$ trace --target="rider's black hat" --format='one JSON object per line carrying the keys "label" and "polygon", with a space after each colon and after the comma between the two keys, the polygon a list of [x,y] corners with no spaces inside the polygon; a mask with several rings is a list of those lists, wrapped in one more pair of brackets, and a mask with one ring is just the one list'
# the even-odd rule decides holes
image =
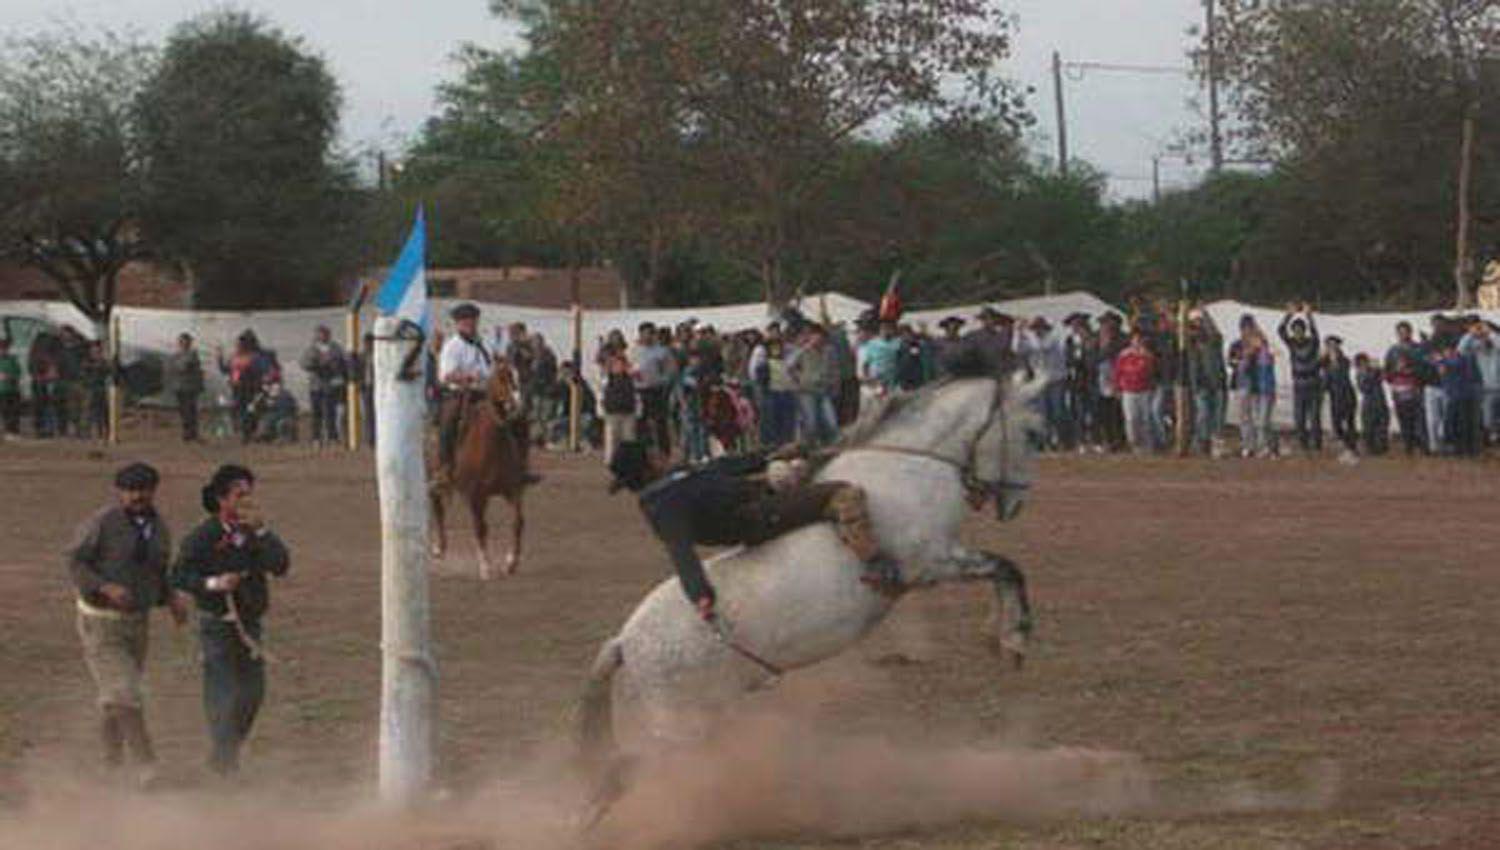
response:
{"label": "rider's black hat", "polygon": [[471,319],[480,317],[480,310],[476,305],[470,302],[464,302],[454,307],[450,314],[453,320]]}

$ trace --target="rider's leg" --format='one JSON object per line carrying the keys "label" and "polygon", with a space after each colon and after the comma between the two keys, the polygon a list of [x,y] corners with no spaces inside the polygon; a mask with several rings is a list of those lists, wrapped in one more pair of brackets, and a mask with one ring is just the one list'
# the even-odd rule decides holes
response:
{"label": "rider's leg", "polygon": [[810,524],[831,521],[842,542],[855,556],[869,566],[873,579],[884,585],[900,585],[899,570],[895,564],[882,556],[869,514],[864,491],[856,485],[834,481],[803,485],[770,496],[769,510],[764,511],[767,520],[763,539],[769,539]]}
{"label": "rider's leg", "polygon": [[445,396],[441,404],[439,418],[439,456],[441,469],[450,475],[453,470],[457,443],[462,400],[457,394]]}

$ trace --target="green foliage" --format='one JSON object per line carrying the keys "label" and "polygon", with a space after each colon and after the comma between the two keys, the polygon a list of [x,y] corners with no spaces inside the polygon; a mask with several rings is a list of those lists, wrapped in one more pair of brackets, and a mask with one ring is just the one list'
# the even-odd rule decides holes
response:
{"label": "green foliage", "polygon": [[1241,153],[1279,162],[1255,237],[1244,243],[1242,283],[1268,296],[1296,281],[1315,281],[1329,299],[1429,304],[1451,291],[1460,143],[1465,113],[1478,114],[1478,142],[1474,189],[1477,246],[1491,250],[1500,235],[1500,159],[1488,153],[1500,128],[1500,77],[1488,54],[1500,21],[1500,6],[1479,0],[1336,0],[1314,4],[1254,4],[1240,0],[1224,0],[1218,30],[1220,67],[1230,85],[1228,101],[1239,122],[1234,138]]}
{"label": "green foliage", "polygon": [[114,304],[116,275],[126,263],[147,254],[131,226],[142,201],[140,158],[131,107],[132,99],[154,67],[154,50],[128,37],[106,31],[90,36],[60,32],[10,40],[0,45],[0,252],[42,269],[82,312],[97,323],[105,322]]}
{"label": "green foliage", "polygon": [[241,308],[329,303],[341,278],[357,268],[365,220],[363,204],[350,165],[333,154],[341,103],[339,88],[320,57],[257,17],[241,12],[220,10],[184,23],[169,37],[160,66],[137,100],[149,189],[143,224],[147,236],[168,256],[183,263],[194,277],[196,302],[202,307]]}

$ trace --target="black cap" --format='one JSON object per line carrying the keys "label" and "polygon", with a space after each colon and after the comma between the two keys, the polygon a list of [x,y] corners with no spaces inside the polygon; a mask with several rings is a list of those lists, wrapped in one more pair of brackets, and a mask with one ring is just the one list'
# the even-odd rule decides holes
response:
{"label": "black cap", "polygon": [[951,315],[946,317],[939,322],[939,327],[944,327],[955,326],[960,327],[966,324],[966,319],[958,316],[953,316]]}
{"label": "black cap", "polygon": [[480,310],[476,305],[470,302],[465,302],[456,306],[452,309],[450,314],[452,319],[458,320],[478,318],[480,315]]}
{"label": "black cap", "polygon": [[1333,335],[1329,335],[1325,337],[1326,342],[1342,345],[1344,341],[1341,336]]}
{"label": "black cap", "polygon": [[122,490],[131,491],[154,490],[158,485],[160,478],[159,474],[155,468],[145,463],[137,462],[128,465],[117,471],[114,481],[115,487]]}
{"label": "black cap", "polygon": [[1079,312],[1075,312],[1068,315],[1063,321],[1063,325],[1069,325],[1080,321],[1086,324],[1090,322],[1090,318],[1087,313]]}

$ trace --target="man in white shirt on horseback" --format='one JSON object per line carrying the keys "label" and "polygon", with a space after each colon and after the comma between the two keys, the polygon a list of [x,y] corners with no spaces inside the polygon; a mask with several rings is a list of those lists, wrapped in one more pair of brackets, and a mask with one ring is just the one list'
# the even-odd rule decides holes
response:
{"label": "man in white shirt on horseback", "polygon": [[455,325],[455,333],[444,342],[439,355],[438,376],[442,397],[439,419],[439,450],[442,475],[451,479],[455,451],[463,418],[469,404],[483,400],[486,383],[492,371],[493,357],[478,333],[479,308],[471,303],[462,303],[450,312]]}

